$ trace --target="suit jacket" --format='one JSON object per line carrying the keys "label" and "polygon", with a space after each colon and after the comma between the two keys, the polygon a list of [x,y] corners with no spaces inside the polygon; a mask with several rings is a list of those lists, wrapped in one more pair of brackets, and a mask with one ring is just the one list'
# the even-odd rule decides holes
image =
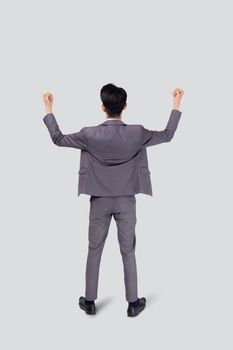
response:
{"label": "suit jacket", "polygon": [[141,193],[153,196],[150,174],[151,174],[148,164],[147,151],[147,147],[170,141],[173,137],[179,122],[182,112],[172,108],[170,116],[165,129],[160,131],[146,129],[143,125],[137,124],[132,124],[128,125],[121,120],[113,119],[107,120],[96,126],[83,127],[80,131],[70,134],[64,135],[60,130],[53,113],[49,113],[44,116],[43,120],[48,129],[52,140],[55,145],[65,147],[73,147],[81,150],[78,187],[78,196],[82,193],[84,194],[98,196],[120,196]]}

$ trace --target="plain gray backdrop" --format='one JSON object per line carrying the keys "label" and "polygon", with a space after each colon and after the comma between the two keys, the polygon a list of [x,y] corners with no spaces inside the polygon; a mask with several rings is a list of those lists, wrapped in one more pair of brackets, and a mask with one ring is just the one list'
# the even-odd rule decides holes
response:
{"label": "plain gray backdrop", "polygon": [[[230,1],[102,1],[2,1],[0,14],[1,38],[1,258],[1,341],[3,349],[93,349],[146,348],[163,350],[232,349],[233,304],[232,271],[232,81],[232,21]],[[77,196],[80,150],[58,147],[52,143],[42,119],[46,113],[41,95],[48,90],[54,97],[54,112],[63,134],[79,131],[82,127],[96,125],[104,121],[99,94],[101,87],[110,82],[125,88],[128,94],[128,108],[122,113],[125,123],[142,124],[148,129],[162,130],[167,123],[172,107],[172,91],[177,87],[185,89],[181,107],[182,115],[173,141],[147,148],[154,196],[136,195],[137,204],[136,251],[138,270],[139,296],[147,297],[147,309],[136,318],[127,318],[122,264],[114,221],[112,221],[102,258],[97,305],[99,310],[95,317],[87,316],[78,306],[78,297],[84,294],[85,265],[86,261],[89,205],[89,195]]]}

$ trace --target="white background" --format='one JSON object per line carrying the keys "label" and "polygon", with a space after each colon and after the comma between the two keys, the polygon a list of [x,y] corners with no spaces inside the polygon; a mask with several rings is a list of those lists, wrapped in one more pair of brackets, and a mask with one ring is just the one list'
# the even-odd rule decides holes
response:
{"label": "white background", "polygon": [[[3,349],[93,349],[146,348],[163,350],[232,349],[232,294],[232,91],[232,21],[230,1],[102,1],[24,1],[2,1],[0,15],[1,49],[0,94],[1,112],[1,304],[1,341]],[[79,150],[58,147],[53,144],[42,118],[46,114],[41,94],[49,90],[54,96],[54,113],[63,133],[75,132],[86,126],[96,125],[104,121],[99,94],[101,87],[109,82],[126,89],[128,96],[128,107],[122,115],[125,123],[142,124],[147,128],[159,130],[165,128],[172,106],[172,92],[177,86],[185,90],[181,106],[182,116],[173,140],[169,143],[147,148],[154,196],[137,195],[137,253],[139,296],[147,297],[147,308],[134,319],[127,317],[122,264],[114,221],[112,221],[102,258],[97,305],[99,312],[92,318],[78,308],[78,297],[83,295],[87,246],[89,196],[83,195],[77,197],[78,172],[80,155]]]}

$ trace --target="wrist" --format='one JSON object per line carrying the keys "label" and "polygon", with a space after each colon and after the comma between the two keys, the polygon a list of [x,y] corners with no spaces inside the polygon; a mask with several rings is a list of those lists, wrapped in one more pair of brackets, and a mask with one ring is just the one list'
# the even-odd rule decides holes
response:
{"label": "wrist", "polygon": [[173,104],[173,109],[179,110],[180,105],[178,104]]}
{"label": "wrist", "polygon": [[52,107],[46,107],[46,110],[47,114],[52,113],[54,113],[52,111]]}

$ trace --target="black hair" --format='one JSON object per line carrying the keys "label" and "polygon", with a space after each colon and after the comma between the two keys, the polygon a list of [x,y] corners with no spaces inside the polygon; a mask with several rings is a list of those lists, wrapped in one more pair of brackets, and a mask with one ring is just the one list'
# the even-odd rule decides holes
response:
{"label": "black hair", "polygon": [[127,95],[126,91],[122,88],[110,83],[108,84],[103,86],[100,92],[100,97],[104,106],[105,106],[107,114],[111,117],[118,117],[121,113],[125,105],[127,99]]}

